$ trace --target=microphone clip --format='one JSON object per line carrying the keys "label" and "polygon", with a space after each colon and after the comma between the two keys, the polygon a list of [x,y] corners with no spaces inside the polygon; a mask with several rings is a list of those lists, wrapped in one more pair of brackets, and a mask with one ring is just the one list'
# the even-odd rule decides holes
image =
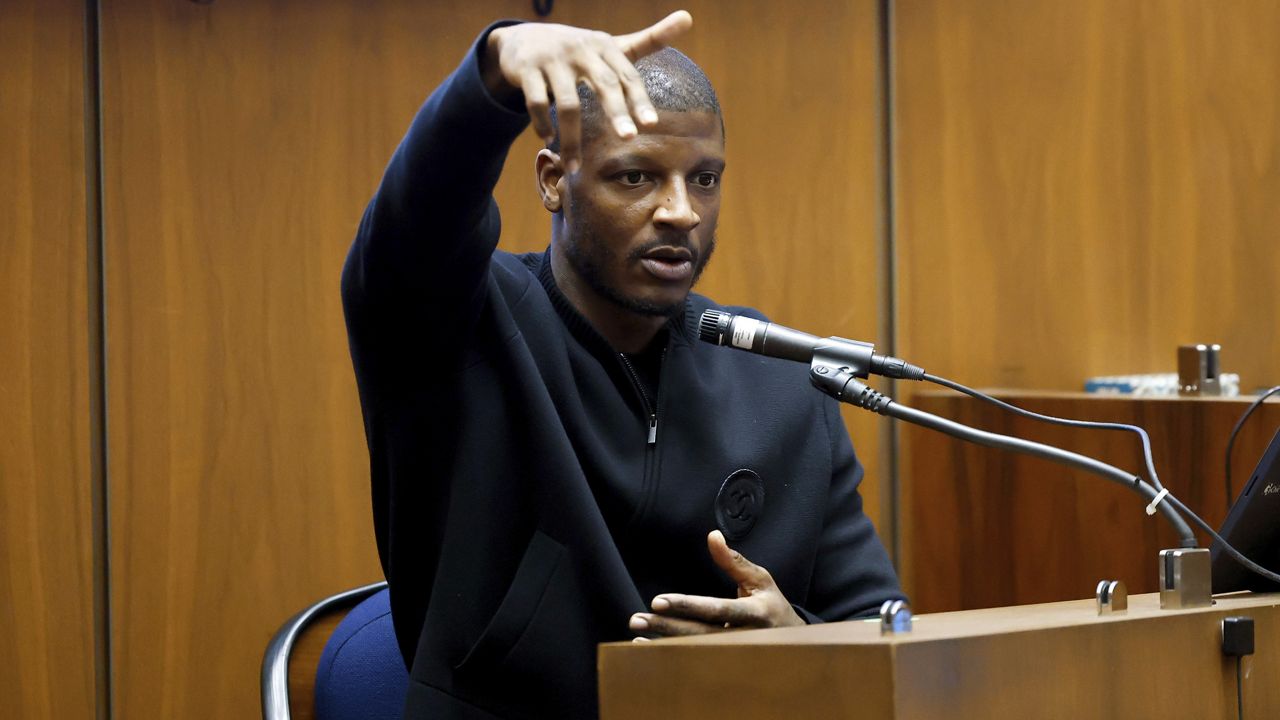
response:
{"label": "microphone clip", "polygon": [[888,397],[863,384],[858,378],[868,378],[873,346],[869,343],[840,339],[840,343],[816,348],[810,366],[810,379],[813,386],[839,401],[883,414],[892,402]]}
{"label": "microphone clip", "polygon": [[875,356],[873,343],[830,336],[813,347],[811,365],[811,370],[821,365],[843,369],[853,377],[866,379],[872,370]]}

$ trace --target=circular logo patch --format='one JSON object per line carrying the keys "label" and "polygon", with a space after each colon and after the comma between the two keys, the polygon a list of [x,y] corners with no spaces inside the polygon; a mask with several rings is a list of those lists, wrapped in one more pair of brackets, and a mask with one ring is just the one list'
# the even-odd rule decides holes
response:
{"label": "circular logo patch", "polygon": [[715,510],[717,524],[728,540],[739,540],[749,533],[762,513],[764,501],[764,485],[758,474],[748,469],[740,469],[729,475],[723,483],[715,502]]}

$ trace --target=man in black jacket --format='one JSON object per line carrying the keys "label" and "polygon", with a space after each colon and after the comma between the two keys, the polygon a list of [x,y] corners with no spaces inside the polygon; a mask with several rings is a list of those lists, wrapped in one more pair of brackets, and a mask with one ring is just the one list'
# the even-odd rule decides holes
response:
{"label": "man in black jacket", "polygon": [[[620,37],[557,25],[499,23],[485,31],[459,68],[428,98],[391,162],[363,221],[343,272],[343,296],[371,458],[375,526],[401,649],[412,672],[406,717],[593,717],[596,713],[595,645],[604,641],[840,620],[874,612],[883,600],[901,597],[897,580],[857,495],[861,472],[834,402],[807,387],[807,375],[794,364],[700,344],[692,327],[705,309],[721,307],[690,291],[714,248],[725,140],[718,102],[704,74],[688,58],[664,47],[692,25],[681,11],[640,32]],[[542,202],[552,214],[551,245],[546,253],[517,256],[497,251],[500,223],[492,193],[511,143],[529,122],[549,144],[535,159]]]}

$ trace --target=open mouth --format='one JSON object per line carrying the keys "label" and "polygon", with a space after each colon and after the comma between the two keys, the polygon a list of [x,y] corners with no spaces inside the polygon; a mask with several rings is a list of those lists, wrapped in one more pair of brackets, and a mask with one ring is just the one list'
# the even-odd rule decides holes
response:
{"label": "open mouth", "polygon": [[686,281],[691,277],[693,270],[693,253],[686,248],[672,247],[660,247],[645,253],[640,259],[642,266],[652,275],[662,280],[671,282]]}

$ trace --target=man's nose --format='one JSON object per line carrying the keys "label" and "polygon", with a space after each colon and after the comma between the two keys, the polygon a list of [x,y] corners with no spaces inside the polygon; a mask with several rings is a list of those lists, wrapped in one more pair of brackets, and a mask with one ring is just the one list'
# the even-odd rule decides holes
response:
{"label": "man's nose", "polygon": [[664,199],[654,213],[654,223],[684,232],[688,232],[697,227],[700,222],[700,218],[691,204],[688,189],[682,177],[679,181],[672,182],[664,190]]}

